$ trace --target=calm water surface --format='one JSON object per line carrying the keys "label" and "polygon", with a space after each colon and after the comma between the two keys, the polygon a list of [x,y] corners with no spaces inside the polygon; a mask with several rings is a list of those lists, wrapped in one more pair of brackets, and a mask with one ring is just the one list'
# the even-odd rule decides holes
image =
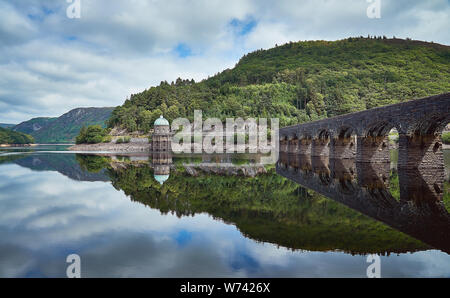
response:
{"label": "calm water surface", "polygon": [[[445,245],[437,248],[331,199],[325,197],[276,173],[273,167],[268,169],[268,173],[253,178],[199,173],[197,177],[187,174],[182,165],[193,161],[185,159],[173,159],[168,179],[162,185],[155,180],[153,168],[146,163],[149,158],[128,156],[116,158],[68,153],[64,147],[47,146],[42,148],[24,149],[1,149],[0,155],[0,277],[65,277],[67,265],[66,257],[73,252],[81,256],[81,277],[366,277],[367,254],[381,254],[382,277],[450,277],[450,255],[445,252]],[[241,166],[240,158],[232,158],[226,162]],[[445,152],[447,167],[449,162],[449,152]],[[395,185],[390,188],[394,196]],[[391,178],[395,182],[395,172]]]}

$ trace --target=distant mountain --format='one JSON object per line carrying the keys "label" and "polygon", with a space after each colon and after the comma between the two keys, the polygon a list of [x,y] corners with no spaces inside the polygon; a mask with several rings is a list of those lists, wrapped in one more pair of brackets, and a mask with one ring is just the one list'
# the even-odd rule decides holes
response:
{"label": "distant mountain", "polygon": [[54,121],[58,119],[59,118],[38,117],[40,118],[34,118],[30,120],[21,123],[12,128],[13,130],[28,134],[32,134],[48,126]]}
{"label": "distant mountain", "polygon": [[9,129],[17,125],[15,124],[10,124],[0,123],[0,128],[4,128]]}
{"label": "distant mountain", "polygon": [[32,136],[19,132],[14,131],[0,127],[0,144],[29,144],[34,143],[34,140]]}
{"label": "distant mountain", "polygon": [[37,143],[46,143],[50,144],[55,143],[74,143],[76,138],[82,126],[97,125],[106,126],[105,122],[108,120],[114,108],[107,107],[105,108],[77,108],[57,118],[35,118],[21,123],[12,129],[15,131],[27,133],[34,137]]}

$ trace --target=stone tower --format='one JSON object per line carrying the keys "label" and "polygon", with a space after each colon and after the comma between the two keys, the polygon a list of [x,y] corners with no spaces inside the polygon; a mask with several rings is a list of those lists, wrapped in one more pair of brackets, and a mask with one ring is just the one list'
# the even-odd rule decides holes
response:
{"label": "stone tower", "polygon": [[154,123],[154,132],[152,136],[152,152],[163,153],[171,153],[171,134],[169,121],[167,120],[161,115]]}

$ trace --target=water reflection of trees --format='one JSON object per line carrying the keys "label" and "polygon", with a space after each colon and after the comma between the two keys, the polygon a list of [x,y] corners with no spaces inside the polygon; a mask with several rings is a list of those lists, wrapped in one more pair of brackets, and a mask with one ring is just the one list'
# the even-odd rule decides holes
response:
{"label": "water reflection of trees", "polygon": [[[418,241],[348,208],[343,205],[328,199],[289,180],[278,175],[273,171],[255,178],[248,178],[233,176],[203,175],[196,177],[189,176],[179,165],[172,171],[169,179],[162,185],[155,180],[152,165],[135,165],[129,163],[123,167],[106,166],[112,184],[117,190],[121,190],[134,201],[144,204],[165,214],[173,214],[179,217],[206,213],[217,219],[233,224],[247,237],[259,241],[272,243],[288,248],[315,251],[325,251],[340,250],[355,254],[378,253],[383,254],[396,253],[426,249],[428,246]],[[86,169],[97,170],[105,161],[105,157],[80,158]],[[331,173],[322,177],[324,182],[331,181]]]}

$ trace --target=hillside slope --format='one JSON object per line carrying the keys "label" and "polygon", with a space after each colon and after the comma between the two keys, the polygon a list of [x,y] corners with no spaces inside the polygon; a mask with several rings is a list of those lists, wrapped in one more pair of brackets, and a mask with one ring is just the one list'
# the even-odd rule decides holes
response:
{"label": "hillside slope", "polygon": [[2,128],[0,126],[0,144],[30,144],[34,143],[34,139],[30,136],[23,133],[13,131],[8,129]]}
{"label": "hillside slope", "polygon": [[15,125],[16,124],[12,124],[0,123],[0,127],[3,128],[9,129],[14,127]]}
{"label": "hillside slope", "polygon": [[32,134],[48,126],[54,121],[58,118],[40,117],[38,118],[34,118],[30,120],[21,123],[17,125],[12,128],[13,130],[28,134]]}
{"label": "hillside slope", "polygon": [[36,118],[22,123],[14,127],[14,130],[31,134],[35,139],[37,143],[74,143],[76,138],[82,126],[99,125],[106,126],[105,122],[108,120],[114,108],[108,108],[81,108],[75,109],[57,118]]}
{"label": "hillside slope", "polygon": [[109,123],[110,127],[121,126],[131,131],[138,130],[145,131],[149,129],[147,124],[163,113],[170,121],[180,116],[192,118],[194,109],[202,110],[204,117],[216,117],[223,120],[228,117],[279,117],[281,126],[305,122],[376,107],[448,92],[450,88],[450,47],[436,44],[417,41],[394,39],[381,38],[351,38],[334,42],[324,41],[313,41],[290,43],[267,50],[259,50],[244,56],[236,66],[199,83],[193,81],[179,79],[171,84],[163,82],[157,87],[153,87],[138,94],[133,94],[122,106],[115,109]]}

